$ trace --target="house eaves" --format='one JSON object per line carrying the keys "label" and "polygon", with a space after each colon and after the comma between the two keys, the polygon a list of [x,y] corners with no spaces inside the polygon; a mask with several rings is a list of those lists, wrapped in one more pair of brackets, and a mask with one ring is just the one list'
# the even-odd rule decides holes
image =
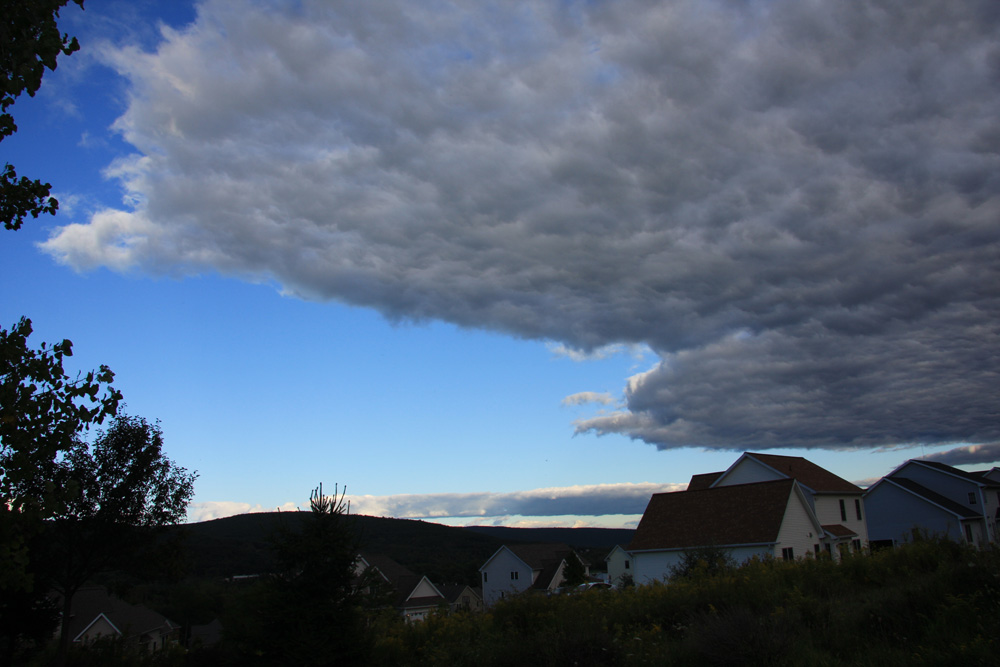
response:
{"label": "house eaves", "polygon": [[881,483],[888,483],[918,498],[927,503],[954,515],[961,520],[976,519],[982,519],[982,515],[955,502],[908,478],[895,478],[885,477],[870,488],[868,493],[872,493]]}

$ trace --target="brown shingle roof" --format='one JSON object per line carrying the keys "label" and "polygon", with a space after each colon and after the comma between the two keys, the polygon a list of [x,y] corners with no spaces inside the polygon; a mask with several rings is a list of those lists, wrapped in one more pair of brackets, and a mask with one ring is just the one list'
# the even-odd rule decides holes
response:
{"label": "brown shingle roof", "polygon": [[748,452],[747,455],[785,475],[795,479],[816,493],[839,493],[862,494],[863,490],[859,487],[802,457],[796,457]]}
{"label": "brown shingle roof", "polygon": [[718,487],[701,490],[654,494],[645,511],[628,550],[672,549],[745,544],[768,544],[776,541],[795,480],[790,479],[766,482]]}
{"label": "brown shingle roof", "polygon": [[703,490],[711,487],[711,485],[726,471],[721,471],[717,472],[697,474],[692,476],[687,489],[688,491],[699,490]]}
{"label": "brown shingle roof", "polygon": [[528,544],[506,545],[515,555],[527,564],[534,570],[540,571],[534,582],[532,587],[538,589],[546,589],[551,585],[562,561],[570,556],[573,552],[569,546],[559,543],[551,543],[549,544]]}
{"label": "brown shingle roof", "polygon": [[850,537],[856,537],[858,536],[856,532],[840,524],[828,524],[821,527],[831,535],[837,538]]}

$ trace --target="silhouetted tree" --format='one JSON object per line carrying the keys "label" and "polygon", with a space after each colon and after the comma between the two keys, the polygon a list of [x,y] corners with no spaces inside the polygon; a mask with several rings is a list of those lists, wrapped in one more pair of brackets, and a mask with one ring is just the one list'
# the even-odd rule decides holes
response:
{"label": "silhouetted tree", "polygon": [[325,495],[321,485],[311,493],[310,512],[295,526],[283,525],[274,538],[277,565],[276,572],[267,579],[254,619],[245,619],[236,640],[246,660],[258,659],[260,664],[331,665],[344,666],[366,664],[368,645],[361,612],[361,592],[356,584],[354,570],[359,547],[358,538],[351,521],[344,493]]}
{"label": "silhouetted tree", "polygon": [[158,424],[151,424],[141,417],[117,415],[108,429],[99,433],[92,445],[79,437],[58,464],[55,481],[71,491],[71,495],[53,521],[48,562],[55,590],[62,596],[62,626],[60,634],[60,655],[65,656],[69,643],[68,627],[73,596],[91,578],[111,565],[127,569],[142,565],[159,546],[157,528],[179,522],[184,516],[191,497],[196,476],[164,456],[162,432]]}
{"label": "silhouetted tree", "polygon": [[16,624],[2,623],[7,632],[5,651],[15,651],[21,640],[39,636],[38,625],[52,622],[45,599],[48,592],[47,582],[39,580],[45,573],[31,560],[46,520],[56,515],[68,499],[66,488],[55,483],[59,457],[70,449],[79,435],[116,413],[122,395],[110,385],[114,375],[105,365],[97,371],[71,377],[64,371],[64,360],[72,355],[72,344],[68,339],[50,346],[43,342],[38,349],[29,348],[28,339],[32,332],[31,321],[23,318],[9,330],[0,328],[0,617],[20,619]]}
{"label": "silhouetted tree", "polygon": [[586,582],[586,567],[578,556],[574,553],[571,553],[566,559],[566,564],[563,571],[564,586],[577,586]]}
{"label": "silhouetted tree", "polygon": [[[33,97],[40,86],[45,69],[55,70],[58,54],[68,55],[79,49],[78,39],[60,34],[56,21],[60,10],[70,0],[0,0],[0,112],[0,141],[16,132],[17,127],[8,109],[23,92]],[[13,166],[7,162],[0,174],[0,217],[6,229],[17,230],[27,215],[37,218],[42,213],[55,214],[59,202],[49,196],[51,184],[18,176]],[[85,0],[71,0],[82,8]]]}

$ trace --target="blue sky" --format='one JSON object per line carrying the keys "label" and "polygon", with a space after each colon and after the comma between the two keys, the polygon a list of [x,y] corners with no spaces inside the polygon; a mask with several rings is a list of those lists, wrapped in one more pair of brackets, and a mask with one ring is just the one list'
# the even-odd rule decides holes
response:
{"label": "blue sky", "polygon": [[170,458],[199,474],[191,519],[305,504],[311,487],[346,483],[355,511],[468,524],[619,526],[635,521],[651,492],[678,489],[695,473],[725,469],[744,450],[802,455],[854,482],[877,477],[909,458],[931,454],[973,470],[996,463],[1000,221],[1000,78],[996,77],[998,20],[989,3],[871,2],[844,7],[781,2],[431,4],[262,1],[247,4],[92,0],[63,10],[61,24],[83,47],[45,75],[40,93],[11,107],[20,130],[1,149],[20,174],[51,180],[61,211],[2,235],[0,327],[31,317],[36,342],[72,339],[76,369],[111,366],[130,413],[161,421]]}

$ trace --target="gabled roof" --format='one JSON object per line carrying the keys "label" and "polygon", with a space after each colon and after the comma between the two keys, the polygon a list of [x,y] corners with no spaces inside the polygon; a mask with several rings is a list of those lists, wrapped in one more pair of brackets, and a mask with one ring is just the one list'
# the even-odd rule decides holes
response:
{"label": "gabled roof", "polygon": [[725,472],[727,473],[734,468],[745,458],[751,458],[780,474],[796,480],[815,493],[862,494],[863,490],[856,485],[840,477],[802,457],[797,457],[769,454],[746,452]]}
{"label": "gabled roof", "polygon": [[702,490],[653,494],[629,547],[629,551],[692,548],[706,546],[725,546],[775,543],[796,481],[784,479],[766,482],[718,487]]}
{"label": "gabled roof", "polygon": [[858,537],[858,535],[855,531],[840,524],[830,524],[822,526],[823,530],[832,537],[837,539]]}
{"label": "gabled roof", "polygon": [[545,544],[526,544],[504,545],[488,559],[479,570],[484,571],[500,552],[507,550],[527,565],[534,572],[538,572],[531,587],[539,589],[547,589],[550,585],[558,572],[560,564],[574,552],[568,545],[560,543],[549,543]]}
{"label": "gabled roof", "polygon": [[542,570],[553,563],[558,564],[573,551],[568,545],[561,543],[547,543],[545,544],[525,544],[505,545],[514,554],[534,570]]}
{"label": "gabled roof", "polygon": [[620,551],[628,557],[628,553],[626,549],[626,545],[615,545],[604,558],[604,561],[609,561],[615,553],[616,551]]}
{"label": "gabled roof", "polygon": [[395,585],[404,580],[415,578],[419,581],[419,577],[409,569],[387,556],[379,554],[362,553],[358,556],[362,560],[369,566],[375,568],[382,577],[389,583]]}
{"label": "gabled roof", "polygon": [[882,484],[891,484],[903,489],[927,502],[935,505],[955,515],[961,519],[969,519],[982,518],[982,515],[973,508],[968,507],[947,498],[916,482],[907,478],[897,477],[885,477],[869,490],[869,494]]}
{"label": "gabled roof", "polygon": [[981,486],[995,486],[997,483],[979,474],[965,471],[940,462],[921,459],[910,459],[893,471],[889,476],[894,476],[896,472],[902,469],[909,464],[914,464],[928,468],[963,479]]}
{"label": "gabled roof", "polygon": [[69,631],[72,641],[76,641],[97,621],[102,617],[121,634],[137,636],[159,630],[165,632],[169,632],[179,627],[160,614],[146,607],[130,604],[110,594],[102,587],[87,587],[81,589],[73,596]]}
{"label": "gabled roof", "polygon": [[478,587],[474,587],[464,584],[446,584],[437,586],[446,600],[450,603],[458,603],[461,597],[467,591],[481,601],[482,597],[482,590]]}
{"label": "gabled roof", "polygon": [[719,471],[717,472],[696,474],[692,476],[687,489],[688,491],[697,490],[703,490],[711,487],[711,486],[717,479],[723,475],[725,471]]}

